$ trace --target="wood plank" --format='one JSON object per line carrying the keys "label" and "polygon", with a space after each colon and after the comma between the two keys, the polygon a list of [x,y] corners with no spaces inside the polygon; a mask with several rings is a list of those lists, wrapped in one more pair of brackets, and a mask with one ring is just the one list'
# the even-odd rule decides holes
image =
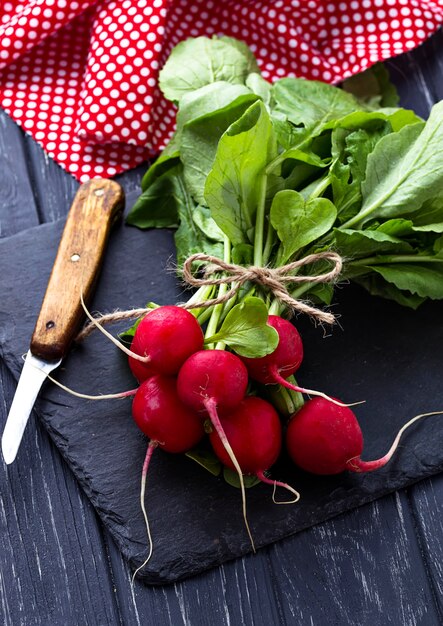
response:
{"label": "wood plank", "polygon": [[219,625],[311,624],[321,626],[328,622],[342,626],[368,626],[377,623],[437,625],[441,623],[433,589],[429,586],[426,567],[422,560],[406,495],[402,493],[387,497],[261,550],[255,555],[233,561],[195,578],[170,586],[149,589],[136,582],[134,592],[129,587],[130,572],[115,547],[110,543],[111,563],[118,596],[118,601],[124,623],[133,624],[149,623],[150,616],[155,615],[157,626],[206,625],[211,615],[211,623]]}
{"label": "wood plank", "polygon": [[[3,609],[5,624],[17,625],[78,624],[90,625],[118,623],[119,616],[97,516],[86,497],[81,493],[75,480],[37,420],[32,416],[16,461],[11,467],[0,463],[0,605]],[[4,423],[7,412],[16,383],[0,361],[0,424]]]}
{"label": "wood plank", "polygon": [[421,77],[421,83],[424,92],[432,103],[439,101],[443,98],[443,82],[441,78],[443,74],[443,56],[442,52],[443,46],[443,30],[439,29],[435,35],[414,51],[408,54],[411,60],[413,72]]}
{"label": "wood plank", "polygon": [[442,79],[443,73],[443,56],[442,52],[443,46],[443,30],[441,27],[434,37],[430,41],[429,48],[426,48],[427,53],[424,61],[432,78],[431,81],[433,85],[434,92],[436,96],[436,100],[440,100],[443,99],[443,83]]}
{"label": "wood plank", "polygon": [[411,501],[410,503],[414,517],[416,533],[418,537],[423,560],[427,569],[439,614],[441,625],[443,621],[443,474],[430,480],[423,481],[412,488],[409,493]]}
{"label": "wood plank", "polygon": [[[408,491],[408,495],[415,526],[415,530],[423,561],[426,567],[439,617],[439,623],[443,623],[443,476],[439,476],[430,480],[426,480],[416,485]],[[425,115],[432,104],[443,99],[443,82],[441,78],[443,74],[443,30],[439,29],[437,33],[416,50],[405,56],[400,63],[405,63],[410,72],[410,80],[405,82],[408,86],[408,93],[403,96],[407,101],[421,98],[423,111]]]}
{"label": "wood plank", "polygon": [[19,128],[5,112],[0,109],[0,236],[3,237],[11,235],[21,230],[39,224],[38,216],[27,169],[26,156],[22,141],[22,132]]}
{"label": "wood plank", "polygon": [[[16,463],[8,468],[1,462],[0,473],[0,603],[5,624],[18,625],[76,624],[119,623],[119,616],[99,522],[89,501],[80,490],[71,473],[36,418],[32,416]],[[35,179],[28,153],[24,146],[24,134],[4,113],[0,111],[0,214],[1,234],[6,236],[39,223],[38,207],[33,194]],[[78,186],[65,182],[72,178],[63,173],[59,180],[55,174],[56,165],[43,157],[43,153],[35,143],[34,150],[43,163],[39,171],[47,174],[47,183],[52,179],[59,181],[55,191],[50,194],[49,215],[58,217],[56,208],[70,206],[65,197]],[[4,365],[0,361],[0,425],[4,423],[16,384]]]}
{"label": "wood plank", "polygon": [[50,158],[36,142],[28,135],[24,135],[24,143],[28,165],[29,173],[32,184],[41,223],[45,222],[54,221],[66,215],[79,185],[72,175],[63,170],[54,160]]}
{"label": "wood plank", "polygon": [[403,54],[396,58],[385,62],[388,69],[392,80],[396,86],[400,96],[400,103],[402,107],[412,109],[423,118],[427,118],[431,107],[436,100],[436,94],[434,93],[432,84],[427,74],[424,59],[427,59],[430,52],[429,48],[430,44],[427,42],[424,49],[416,50],[410,53]]}
{"label": "wood plank", "polygon": [[323,624],[329,622],[345,625],[358,624],[362,626],[373,624],[440,624],[418,545],[416,541],[407,499],[403,493],[398,493],[339,517],[331,523],[307,530],[308,539],[303,550],[287,551],[284,542],[275,545],[272,561],[276,579],[281,582],[281,602],[288,624],[296,615],[301,623]]}
{"label": "wood plank", "polygon": [[268,549],[261,550],[256,556],[236,560],[211,570],[204,574],[173,585],[148,588],[137,580],[133,589],[129,588],[130,570],[111,540],[109,544],[112,568],[122,617],[124,624],[147,624],[152,615],[156,616],[156,626],[177,626],[182,625],[205,626],[209,623],[216,625],[245,624],[281,624],[269,568]]}
{"label": "wood plank", "polygon": [[[25,134],[24,142],[27,160],[39,214],[41,222],[51,222],[65,216],[70,206],[79,185],[77,181],[44,152],[42,148],[29,136]],[[140,180],[148,166],[143,165],[115,178],[123,187],[129,199],[128,207],[133,203],[140,190]]]}

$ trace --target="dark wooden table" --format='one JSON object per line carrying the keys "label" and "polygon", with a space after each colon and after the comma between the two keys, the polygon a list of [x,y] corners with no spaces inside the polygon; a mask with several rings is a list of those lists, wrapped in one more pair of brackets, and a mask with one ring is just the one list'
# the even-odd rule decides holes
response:
{"label": "dark wooden table", "polygon": [[[24,438],[20,462],[7,467],[0,461],[0,623],[9,626],[173,625],[213,626],[262,625],[417,625],[430,626],[443,624],[443,475],[364,506],[260,551],[256,555],[230,562],[205,574],[171,586],[152,588],[130,583],[131,572],[52,442],[33,416]],[[41,223],[53,221],[65,215],[78,185],[2,112],[0,112],[0,236],[5,237]],[[401,94],[402,103],[426,117],[432,103],[443,98],[443,35],[441,31],[419,49],[387,63]],[[16,384],[5,366],[0,360],[0,427],[4,422]],[[144,167],[118,177],[129,195],[137,191]],[[22,250],[31,259],[32,250]]]}

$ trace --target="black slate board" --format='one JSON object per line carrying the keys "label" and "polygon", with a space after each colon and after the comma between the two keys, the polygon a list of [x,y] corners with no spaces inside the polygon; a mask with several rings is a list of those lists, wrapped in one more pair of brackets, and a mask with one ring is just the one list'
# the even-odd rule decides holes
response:
{"label": "black slate board", "polygon": [[[443,343],[442,304],[429,302],[415,313],[369,295],[352,285],[340,288],[335,309],[340,315],[340,324],[326,337],[307,320],[300,318],[297,323],[304,339],[306,357],[297,379],[307,387],[320,388],[349,402],[365,398],[368,403],[356,409],[366,438],[364,459],[378,457],[386,451],[399,427],[414,414],[443,408],[441,377],[443,357],[439,348]],[[47,383],[35,409],[120,548],[134,568],[146,558],[146,535],[139,504],[139,480],[147,442],[132,423],[129,400],[93,402],[77,399]],[[142,577],[149,584],[177,581],[252,550],[242,521],[239,491],[205,472],[190,460],[156,451],[150,470],[147,489],[147,505],[154,542],[154,554]],[[389,466],[373,474],[317,478],[281,465],[273,477],[287,480],[302,492],[302,500],[294,506],[277,506],[272,503],[270,487],[260,485],[248,491],[248,516],[257,547],[263,546],[435,473],[443,470],[443,417],[436,416],[412,428]],[[53,262],[63,226],[63,220],[26,231],[0,242],[1,291],[0,310],[0,352],[17,379]],[[107,311],[141,305],[151,299],[161,304],[182,298],[172,273],[165,270],[174,253],[172,234],[166,231],[142,232],[122,225],[113,233],[92,310]],[[124,356],[98,332],[80,346],[75,347],[57,372],[57,378],[75,389],[87,393],[109,393],[134,387]],[[28,462],[19,452],[17,463]]]}

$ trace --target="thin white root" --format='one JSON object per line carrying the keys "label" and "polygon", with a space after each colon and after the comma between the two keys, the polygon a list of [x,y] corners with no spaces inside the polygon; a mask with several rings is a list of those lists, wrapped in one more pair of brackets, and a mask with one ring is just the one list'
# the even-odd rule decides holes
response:
{"label": "thin white root", "polygon": [[125,346],[110,333],[102,327],[100,323],[94,318],[87,308],[84,301],[83,294],[82,292],[80,295],[81,304],[87,316],[91,322],[101,332],[110,340],[122,351],[129,356],[135,359],[144,363],[148,363],[150,360],[150,356],[142,356],[137,354],[129,349]]}
{"label": "thin white root", "polygon": [[[257,478],[266,484],[273,484],[273,490],[272,499],[275,504],[284,505],[297,503],[300,499],[300,493],[293,488],[289,484],[279,481],[270,479],[266,477],[263,471],[257,473]],[[292,493],[295,496],[293,500],[285,501],[276,501],[275,496],[277,486],[281,487]]]}
{"label": "thin white root", "polygon": [[146,527],[149,549],[148,555],[144,562],[135,570],[131,579],[131,584],[133,587],[137,573],[147,565],[152,556],[153,550],[153,544],[149,522],[145,506],[145,492],[147,473],[150,460],[153,452],[157,446],[157,442],[150,441],[144,461],[142,472],[140,498],[140,502]]}
{"label": "thin white root", "polygon": [[397,448],[400,440],[403,434],[412,424],[421,419],[427,417],[437,415],[442,415],[443,411],[436,411],[417,415],[406,423],[399,431],[396,436],[389,450],[385,456],[388,461],[392,456]]}
{"label": "thin white root", "polygon": [[275,382],[288,389],[304,394],[313,396],[317,396],[321,397],[338,406],[345,407],[350,407],[365,403],[365,400],[347,404],[335,399],[320,391],[305,388],[298,385],[292,383],[287,380],[280,374],[276,368],[272,371],[273,377]]}
{"label": "thin white root", "polygon": [[47,377],[51,382],[71,395],[84,399],[91,400],[99,400],[118,399],[122,399],[136,395],[137,389],[135,389],[119,393],[106,394],[96,395],[82,394],[84,393],[77,392],[66,386],[54,378],[50,375],[47,375]]}
{"label": "thin white root", "polygon": [[[123,320],[128,320],[142,318],[152,309],[144,308],[138,308],[136,309],[121,311],[114,311],[116,312],[101,315],[97,318],[93,318],[103,326]],[[78,333],[75,339],[78,342],[82,341],[90,335],[96,328],[96,326],[92,324],[88,324]]]}
{"label": "thin white root", "polygon": [[344,403],[331,397],[324,393],[319,391],[308,389],[300,388],[301,392],[307,395],[319,396],[325,399],[338,406],[343,407],[351,407],[363,404],[367,401],[365,400],[359,401],[351,403]]}
{"label": "thin white root", "polygon": [[[279,501],[275,499],[276,490],[278,483],[279,485],[278,481],[274,481],[274,483],[272,499],[275,504],[282,505],[293,504],[297,503],[300,499],[300,493],[298,492],[289,485],[285,484],[284,488],[294,494],[294,496],[295,496],[293,500],[285,501]],[[284,486],[281,483],[280,486]]]}
{"label": "thin white root", "polygon": [[358,473],[372,471],[379,469],[388,463],[398,447],[398,445],[403,434],[412,424],[421,419],[431,416],[442,415],[443,411],[433,411],[435,412],[424,413],[416,416],[403,425],[401,429],[398,432],[390,448],[386,454],[378,459],[370,461],[364,461],[359,456],[351,458],[347,462],[348,469],[349,469]]}
{"label": "thin white root", "polygon": [[242,500],[242,509],[244,521],[254,554],[256,551],[255,545],[247,517],[246,500],[246,494],[242,471],[224,431],[217,413],[216,404],[212,399],[208,399],[205,403],[205,407],[210,417],[211,422],[217,433],[236,470],[239,478]]}

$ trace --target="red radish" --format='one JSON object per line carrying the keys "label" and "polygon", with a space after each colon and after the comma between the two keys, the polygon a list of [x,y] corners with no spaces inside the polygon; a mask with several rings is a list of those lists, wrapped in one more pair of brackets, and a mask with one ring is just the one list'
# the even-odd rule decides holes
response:
{"label": "red radish", "polygon": [[[258,397],[248,396],[234,409],[220,418],[225,433],[243,473],[256,476],[263,482],[284,487],[296,495],[295,503],[299,498],[299,494],[286,484],[268,479],[264,474],[275,462],[280,454],[282,442],[281,422],[277,413],[270,403]],[[222,442],[217,432],[213,430],[210,434],[211,444],[217,456],[226,467],[235,470],[235,467]]]}
{"label": "red radish", "polygon": [[[270,403],[258,397],[248,395],[236,408],[221,417],[224,430],[244,474],[255,475],[270,468],[276,461],[281,449],[282,436],[281,431],[281,424],[277,413]],[[235,469],[229,456],[226,452],[216,431],[211,431],[210,440],[216,454],[223,464],[231,469]]]}
{"label": "red radish", "polygon": [[323,397],[342,406],[347,406],[340,402],[333,399],[321,392],[314,390],[308,389],[289,383],[286,379],[297,371],[301,364],[303,359],[303,346],[301,338],[296,328],[290,322],[279,316],[273,315],[269,315],[267,323],[276,330],[279,336],[279,342],[276,349],[272,353],[260,358],[253,358],[241,357],[247,368],[250,377],[260,383],[265,384],[279,384],[287,388],[301,393]]}
{"label": "red radish", "polygon": [[346,470],[354,472],[369,472],[383,467],[391,458],[397,448],[401,436],[406,429],[417,420],[427,416],[441,414],[442,411],[423,414],[414,417],[401,428],[387,454],[377,460],[369,461],[362,461],[361,456],[363,449],[363,438],[361,430],[355,415],[347,406],[340,406],[323,398],[312,398],[292,418],[287,429],[286,443],[289,454],[296,465],[308,472],[320,475],[331,475],[340,473]]}
{"label": "red radish", "polygon": [[309,472],[317,474],[335,474],[343,472],[347,467],[347,462],[352,458],[359,457],[363,449],[363,439],[360,427],[354,414],[348,407],[338,406],[322,398],[313,398],[304,404],[292,418],[289,424],[286,435],[286,442],[289,455],[296,465]]}
{"label": "red radish", "polygon": [[226,450],[238,474],[241,488],[244,521],[254,550],[254,544],[247,520],[246,511],[246,498],[242,473],[240,466],[227,439],[218,415],[218,410],[231,410],[238,406],[245,396],[248,382],[248,375],[246,367],[237,355],[221,350],[202,350],[191,355],[182,366],[179,372],[177,382],[177,389],[179,397],[186,405],[195,410],[208,415]]}
{"label": "red radish", "polygon": [[143,362],[131,356],[129,358],[129,364],[132,372],[138,380],[142,381],[155,374],[162,374],[168,376],[176,375],[184,361],[193,353],[202,349],[204,340],[203,332],[195,317],[189,312],[181,307],[168,305],[160,307],[149,312],[140,322],[136,330],[131,346],[131,352],[147,358],[147,362]]}
{"label": "red radish", "polygon": [[302,363],[303,357],[303,346],[301,338],[296,328],[288,321],[279,316],[273,315],[269,315],[267,323],[276,330],[279,336],[279,342],[276,349],[272,353],[260,358],[251,358],[241,357],[247,368],[251,378],[263,384],[281,384],[285,386],[289,384],[285,379],[296,372]]}
{"label": "red radish", "polygon": [[142,382],[134,398],[132,408],[132,414],[135,422],[141,431],[152,441],[156,441],[159,447],[170,453],[180,453],[188,451],[198,443],[204,435],[204,429],[202,419],[195,411],[184,405],[177,395],[176,382],[174,378],[160,375],[156,375]]}
{"label": "red radish", "polygon": [[201,417],[194,411],[183,404],[177,394],[175,378],[158,375],[154,375],[142,383],[135,394],[132,407],[133,418],[139,428],[150,439],[143,465],[141,481],[140,502],[146,526],[150,548],[148,556],[141,566],[134,572],[133,580],[140,569],[144,567],[151,557],[153,547],[145,505],[145,493],[146,479],[150,461],[154,450],[157,446],[170,453],[180,453],[188,451],[198,443],[204,435],[204,426]]}
{"label": "red radish", "polygon": [[201,350],[193,354],[188,358],[180,369],[177,381],[177,392],[183,402],[197,411],[206,411],[211,415],[216,407],[223,409],[231,409],[237,406],[244,398],[248,382],[248,371],[238,356],[223,350]]}

